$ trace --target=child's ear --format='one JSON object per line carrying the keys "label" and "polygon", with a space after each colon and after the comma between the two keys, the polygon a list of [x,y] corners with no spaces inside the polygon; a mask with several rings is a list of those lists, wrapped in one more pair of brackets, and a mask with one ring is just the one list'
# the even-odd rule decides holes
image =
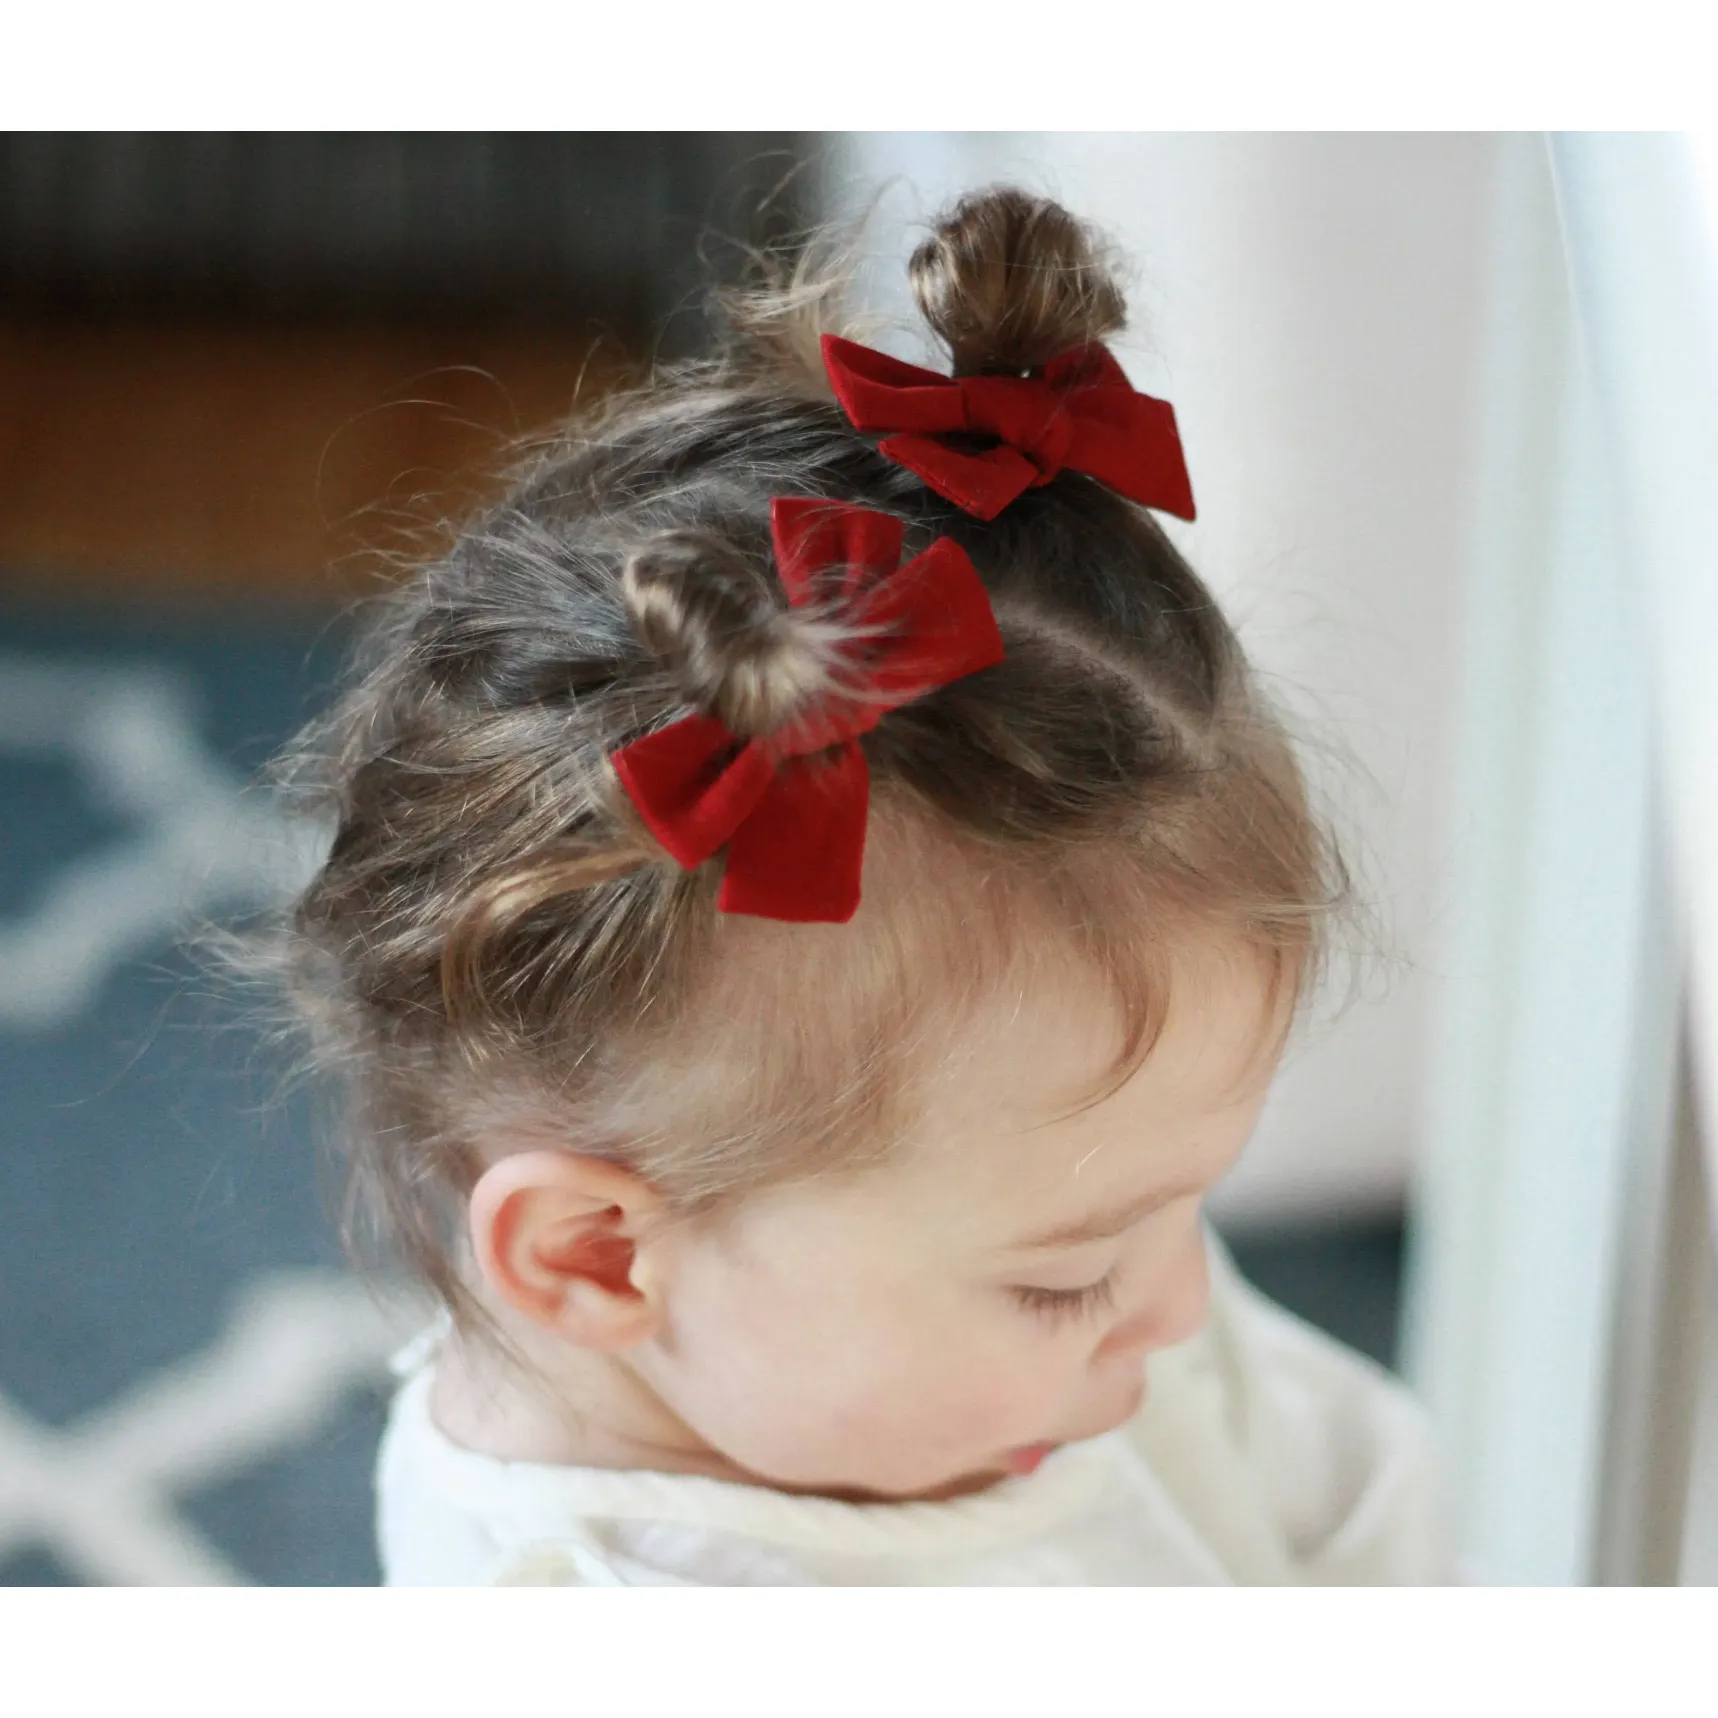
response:
{"label": "child's ear", "polygon": [[477,1264],[489,1286],[511,1307],[567,1340],[592,1349],[615,1350],[632,1346],[654,1334],[663,1320],[658,1298],[640,1283],[638,1250],[642,1231],[660,1211],[660,1201],[639,1177],[612,1164],[561,1150],[528,1150],[499,1160],[482,1174],[470,1196],[469,1227]]}

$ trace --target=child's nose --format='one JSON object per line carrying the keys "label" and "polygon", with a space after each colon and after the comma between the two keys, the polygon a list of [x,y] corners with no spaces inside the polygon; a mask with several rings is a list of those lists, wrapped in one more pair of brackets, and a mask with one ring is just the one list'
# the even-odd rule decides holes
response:
{"label": "child's nose", "polygon": [[1154,1283],[1149,1303],[1107,1332],[1094,1357],[1101,1362],[1135,1359],[1155,1349],[1172,1346],[1193,1336],[1205,1322],[1209,1304],[1210,1282],[1203,1231],[1195,1224],[1171,1268]]}

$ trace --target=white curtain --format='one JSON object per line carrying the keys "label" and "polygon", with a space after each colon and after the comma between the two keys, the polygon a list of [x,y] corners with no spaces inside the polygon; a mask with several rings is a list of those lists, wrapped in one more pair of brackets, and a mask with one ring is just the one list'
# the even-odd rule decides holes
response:
{"label": "white curtain", "polygon": [[[1550,148],[1573,287],[1631,590],[1647,621],[1656,761],[1666,839],[1667,908],[1684,1006],[1679,1114],[1658,1155],[1667,1163],[1664,1219],[1629,1233],[1631,1277],[1653,1291],[1639,1314],[1619,1322],[1611,1469],[1610,1518],[1627,1522],[1620,1498],[1640,1495],[1645,1519],[1627,1539],[1691,1584],[1718,1582],[1718,1278],[1713,1265],[1714,1218],[1718,1216],[1718,185],[1718,135],[1574,135],[1554,136]],[[1627,1369],[1656,1363],[1658,1413],[1629,1411]]]}
{"label": "white curtain", "polygon": [[1456,798],[1466,825],[1444,937],[1414,1235],[1406,1361],[1440,1422],[1462,1548],[1475,1581],[1574,1585],[1592,1576],[1607,1442],[1612,1340],[1636,1167],[1662,1162],[1674,1068],[1675,954],[1661,908],[1661,859],[1651,795],[1650,660],[1638,582],[1626,558],[1598,405],[1585,363],[1544,138],[1520,133],[1501,145],[1486,252],[1488,291],[1460,675],[1454,686],[1461,722]]}

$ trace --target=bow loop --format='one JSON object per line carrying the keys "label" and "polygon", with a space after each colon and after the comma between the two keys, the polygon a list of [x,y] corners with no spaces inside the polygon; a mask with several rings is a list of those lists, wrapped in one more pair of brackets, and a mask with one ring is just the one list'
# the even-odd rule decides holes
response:
{"label": "bow loop", "polygon": [[[1041,376],[944,376],[828,334],[821,341],[826,369],[837,399],[856,429],[886,433],[878,451],[916,473],[934,491],[982,519],[991,519],[1027,488],[1049,482],[1064,469],[1083,473],[1137,502],[1191,519],[1196,512],[1172,406],[1133,389],[1112,352],[1095,342],[1052,359]],[[995,445],[976,453],[952,446],[943,438],[961,433],[994,439]]]}
{"label": "bow loop", "polygon": [[718,910],[800,921],[846,922],[857,908],[868,808],[868,768],[859,740],[890,711],[1003,659],[1002,641],[983,584],[965,551],[946,537],[901,566],[904,526],[889,514],[826,501],[778,498],[771,505],[778,571],[792,606],[805,606],[830,588],[844,617],[855,624],[859,647],[843,666],[839,685],[773,733],[743,742],[710,715],[690,715],[613,753],[611,758],[622,787],[657,840],[683,868],[692,869],[727,847]]}

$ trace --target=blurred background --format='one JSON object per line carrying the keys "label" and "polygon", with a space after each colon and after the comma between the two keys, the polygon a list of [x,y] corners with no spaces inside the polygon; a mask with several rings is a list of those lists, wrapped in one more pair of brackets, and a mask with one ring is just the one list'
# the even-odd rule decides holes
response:
{"label": "blurred background", "polygon": [[[867,210],[863,290],[900,327],[881,342],[916,359],[902,269],[918,225],[953,193],[1005,177],[1051,193],[1110,231],[1133,261],[1134,326],[1117,346],[1136,384],[1175,402],[1201,502],[1197,526],[1166,521],[1222,598],[1295,724],[1375,910],[1376,928],[1292,1057],[1254,1147],[1214,1210],[1245,1271],[1284,1303],[1385,1364],[1398,1364],[1405,1288],[1419,1310],[1404,1357],[1450,1424],[1480,1424],[1465,1306],[1485,1271],[1453,1246],[1451,1179],[1490,1136],[1446,1094],[1507,1083],[1451,1035],[1500,972],[1481,922],[1498,866],[1474,870],[1509,791],[1473,773],[1498,747],[1474,700],[1519,706],[1526,674],[1476,687],[1501,598],[1475,584],[1496,541],[1497,426],[1527,382],[1500,394],[1498,353],[1544,306],[1511,290],[1534,261],[1499,264],[1499,233],[1556,229],[1543,143],[1486,134],[200,134],[17,134],[0,141],[0,1583],[373,1582],[369,1481],[390,1352],[414,1313],[354,1282],[333,1246],[309,1096],[279,1089],[280,1056],[184,951],[186,929],[278,900],[312,858],[252,777],[333,684],[352,602],[388,576],[383,559],[490,494],[511,438],[549,425],[656,357],[699,349],[701,282],[734,274],[743,249]],[[1554,1569],[1537,1537],[1514,1563],[1470,1535],[1476,1570],[1493,1578],[1594,1579],[1608,1360],[1580,1373],[1587,1439],[1571,1454]],[[1610,1355],[1610,1277],[1589,1293],[1579,1353]],[[1463,1510],[1485,1493],[1474,1431],[1451,1481]],[[1579,415],[1545,394],[1547,423]]]}

